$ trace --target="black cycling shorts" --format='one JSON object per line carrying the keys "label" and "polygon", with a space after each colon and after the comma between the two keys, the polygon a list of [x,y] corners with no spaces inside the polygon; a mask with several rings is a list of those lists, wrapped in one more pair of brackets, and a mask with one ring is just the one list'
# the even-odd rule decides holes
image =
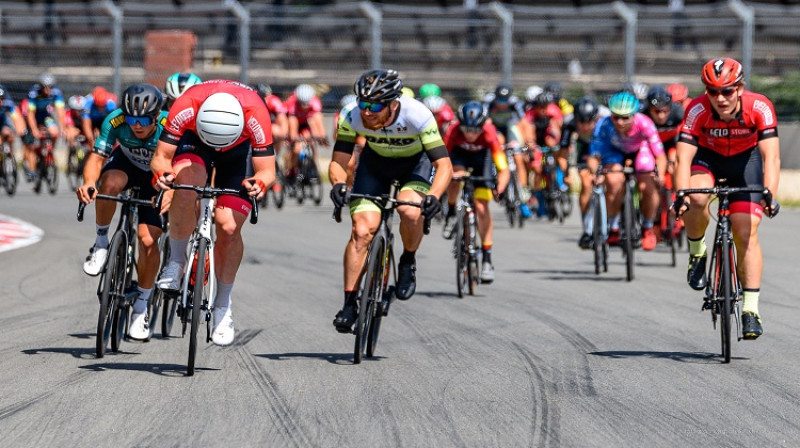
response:
{"label": "black cycling shorts", "polygon": [[[470,170],[471,167],[473,176],[488,177],[495,178],[495,166],[490,151],[486,150],[477,152],[466,151],[460,147],[456,147],[450,154],[450,156],[453,167],[460,166]],[[474,187],[482,187],[490,189],[494,188],[494,182],[488,181],[486,182],[476,182]]]}
{"label": "black cycling shorts", "polygon": [[[763,163],[760,151],[756,147],[733,156],[724,156],[716,152],[699,146],[697,152],[692,162],[692,172],[699,171],[709,173],[713,178],[716,185],[724,178],[726,187],[748,187],[763,186]],[[761,209],[760,203],[763,197],[761,193],[735,193],[730,196],[731,212],[744,212],[741,205],[734,207],[735,202],[749,202],[757,205],[756,209]],[[752,213],[755,209],[745,203]]]}
{"label": "black cycling shorts", "polygon": [[[410,189],[426,195],[431,185],[433,174],[433,167],[425,151],[409,157],[399,158],[388,158],[379,155],[369,148],[365,148],[361,153],[354,180],[352,192],[358,194],[366,194],[376,196],[390,193],[392,182],[398,180],[401,190]],[[352,201],[350,205],[351,213],[362,211],[380,211],[374,207],[365,206],[364,201],[357,199]]]}
{"label": "black cycling shorts", "polygon": [[[101,179],[103,174],[110,170],[118,170],[124,172],[127,176],[128,180],[124,189],[129,189],[135,187],[139,187],[139,198],[144,199],[152,198],[158,194],[151,184],[153,176],[152,171],[144,171],[134,165],[125,155],[121,150],[115,149],[107,159],[101,171]],[[162,225],[162,219],[158,210],[151,207],[143,206],[137,206],[139,218],[139,222],[160,228]]]}

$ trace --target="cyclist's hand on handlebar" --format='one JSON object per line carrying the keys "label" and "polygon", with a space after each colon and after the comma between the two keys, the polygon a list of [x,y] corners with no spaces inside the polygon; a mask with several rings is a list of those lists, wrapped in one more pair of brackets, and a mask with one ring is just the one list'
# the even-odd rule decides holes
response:
{"label": "cyclist's hand on handlebar", "polygon": [[690,206],[688,201],[685,196],[678,196],[672,206],[672,210],[674,213],[676,219],[680,219],[685,212],[688,211]]}
{"label": "cyclist's hand on handlebar", "polygon": [[242,181],[242,185],[245,189],[249,196],[254,196],[258,199],[260,199],[266,194],[267,188],[265,183],[261,180],[255,177],[251,177],[246,179]]}
{"label": "cyclist's hand on handlebar", "polygon": [[422,212],[426,219],[430,220],[443,209],[439,200],[436,196],[432,195],[427,195],[422,202],[421,206]]}
{"label": "cyclist's hand on handlebar", "polygon": [[764,196],[762,203],[764,206],[764,211],[767,216],[771,218],[775,217],[779,212],[780,208],[778,201],[774,199],[772,193],[767,190],[767,192]]}
{"label": "cyclist's hand on handlebar", "polygon": [[163,171],[158,173],[154,174],[152,182],[153,187],[157,190],[170,189],[176,178],[176,174],[171,172]]}
{"label": "cyclist's hand on handlebar", "polygon": [[323,136],[319,137],[314,137],[315,142],[320,145],[326,147],[330,146],[330,142],[326,136]]}
{"label": "cyclist's hand on handlebar", "polygon": [[332,201],[336,207],[341,208],[345,205],[346,201],[347,189],[347,185],[344,183],[336,183],[333,187],[330,193],[330,197]]}
{"label": "cyclist's hand on handlebar", "polygon": [[77,196],[80,202],[87,204],[91,203],[94,199],[97,193],[97,186],[93,183],[87,183],[77,188],[76,192]]}

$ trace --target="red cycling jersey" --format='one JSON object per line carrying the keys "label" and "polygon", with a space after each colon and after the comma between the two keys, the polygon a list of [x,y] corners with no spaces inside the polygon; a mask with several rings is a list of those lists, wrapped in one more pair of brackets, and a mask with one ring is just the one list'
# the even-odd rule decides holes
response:
{"label": "red cycling jersey", "polygon": [[265,102],[270,115],[272,119],[279,114],[286,114],[287,110],[284,104],[281,100],[277,95],[271,94],[265,98]]}
{"label": "red cycling jersey", "polygon": [[454,121],[455,117],[454,111],[452,109],[448,104],[444,104],[438,112],[434,114],[434,116],[441,134],[444,135],[449,128],[452,121]]}
{"label": "red cycling jersey", "polygon": [[705,148],[721,155],[729,157],[757,147],[759,141],[768,138],[777,137],[777,120],[773,104],[763,95],[744,90],[740,97],[741,107],[735,119],[729,122],[722,121],[711,105],[708,96],[704,94],[694,99],[687,108],[680,136],[680,141],[699,147]]}
{"label": "red cycling jersey", "polygon": [[301,107],[294,93],[286,100],[285,105],[288,115],[296,117],[300,125],[303,125],[307,123],[309,117],[313,116],[313,115],[322,111],[322,107],[320,99],[317,96],[312,98],[306,107]]}
{"label": "red cycling jersey", "polygon": [[179,97],[172,106],[164,130],[160,136],[160,140],[173,145],[177,145],[182,135],[187,131],[196,132],[196,119],[197,111],[205,100],[214,93],[228,93],[236,97],[242,107],[244,114],[244,128],[241,136],[233,144],[218,150],[223,152],[235,147],[244,141],[249,140],[253,151],[253,156],[264,155],[270,155],[269,147],[273,144],[270,117],[264,102],[256,91],[241,83],[227,80],[210,80],[192,87]]}
{"label": "red cycling jersey", "polygon": [[549,125],[550,120],[557,120],[563,123],[563,113],[560,107],[555,103],[551,103],[547,105],[545,116],[546,115],[547,122],[543,119],[546,118],[538,116],[535,106],[526,111],[525,116],[528,121],[532,124],[537,124],[537,120],[539,120],[538,123],[546,123]]}
{"label": "red cycling jersey", "polygon": [[449,152],[451,152],[456,148],[460,148],[467,152],[474,153],[480,152],[488,149],[498,170],[501,171],[507,168],[507,164],[503,150],[498,138],[496,127],[487,121],[482,127],[483,131],[477,139],[472,142],[468,142],[460,128],[458,121],[454,121],[445,134],[443,140]]}

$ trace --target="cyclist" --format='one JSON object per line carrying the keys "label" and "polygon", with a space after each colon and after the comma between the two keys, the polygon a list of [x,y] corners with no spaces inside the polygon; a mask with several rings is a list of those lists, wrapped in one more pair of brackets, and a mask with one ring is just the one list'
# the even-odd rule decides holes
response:
{"label": "cyclist", "polygon": [[287,110],[283,102],[277,95],[273,94],[272,88],[268,84],[259,83],[253,87],[263,99],[269,112],[272,125],[273,144],[276,149],[276,154],[279,154],[288,136],[288,123]]}
{"label": "cyclist", "polygon": [[592,240],[591,234],[592,222],[592,216],[588,214],[593,187],[594,177],[587,165],[587,161],[593,133],[596,123],[601,116],[599,104],[591,97],[586,96],[580,99],[574,106],[574,115],[572,120],[564,124],[560,146],[562,151],[567,150],[571,147],[574,137],[578,173],[581,180],[581,187],[579,202],[583,225],[583,232],[578,243],[581,248],[586,249],[591,248]]}
{"label": "cyclist", "polygon": [[[548,147],[558,147],[561,139],[561,130],[564,120],[561,108],[557,104],[554,95],[550,92],[545,90],[533,99],[530,109],[526,112],[525,119],[531,125],[526,136],[526,143],[531,150],[532,157],[531,166],[534,173],[534,183],[533,190],[538,203],[537,215],[540,217],[548,215],[542,188],[542,153],[540,145]],[[568,150],[559,149],[555,156],[558,164],[564,174],[568,174]],[[559,187],[566,189],[567,181]]]}
{"label": "cyclist", "polygon": [[[624,91],[615,94],[609,99],[608,106],[613,115],[601,118],[595,128],[590,148],[591,157],[587,162],[592,173],[597,173],[598,157],[605,168],[617,171],[596,177],[598,183],[605,181],[607,210],[609,221],[608,244],[618,244],[620,239],[620,214],[623,197],[624,174],[615,170],[621,170],[622,166],[631,162],[638,173],[636,177],[641,195],[640,204],[642,215],[642,238],[641,245],[644,250],[653,250],[657,242],[653,227],[660,199],[658,183],[664,176],[666,168],[666,159],[660,139],[652,121],[643,114],[637,112],[640,108],[639,100],[630,92]],[[653,169],[657,168],[657,178],[652,175]]]}
{"label": "cyclist", "polygon": [[[226,80],[212,80],[193,86],[177,99],[170,110],[165,130],[160,137],[150,167],[155,174],[153,180],[157,189],[168,189],[173,183],[205,186],[214,167],[214,185],[219,188],[246,189],[247,193],[260,199],[275,180],[275,160],[269,115],[264,102],[256,91],[238,82]],[[243,253],[242,227],[251,209],[249,200],[225,194],[218,199],[215,213],[216,231],[215,251],[217,286],[213,316],[212,342],[218,345],[230,345],[235,335],[231,309],[231,293]],[[169,207],[171,254],[158,282],[159,289],[178,291],[184,268],[188,241],[195,226],[196,193],[186,190],[176,190]]]}
{"label": "cyclist", "polygon": [[[151,183],[152,176],[149,170],[149,165],[164,125],[167,113],[161,110],[163,99],[158,87],[148,84],[134,84],[124,90],[121,107],[113,111],[104,121],[94,147],[86,161],[83,174],[84,184],[77,189],[78,199],[85,204],[92,202],[97,192],[107,195],[118,195],[121,191],[138,186],[141,198],[153,197],[157,194]],[[133,312],[129,332],[131,338],[139,340],[148,338],[147,305],[159,267],[160,258],[158,241],[162,233],[160,213],[150,207],[138,207],[139,223],[137,231],[139,240],[138,277],[138,297],[133,306]],[[116,202],[100,200],[96,206],[96,239],[83,266],[84,273],[95,276],[102,272],[108,258],[109,228],[116,209]]]}
{"label": "cyclist", "polygon": [[39,127],[44,127],[51,138],[56,139],[60,133],[59,129],[65,129],[65,104],[61,91],[55,87],[56,80],[50,73],[44,73],[28,92],[26,111],[26,118],[28,129],[23,139],[25,146],[25,160],[29,169],[28,176],[29,181],[33,180],[37,159],[34,142],[42,137]]}
{"label": "cyclist", "polygon": [[78,136],[83,135],[83,129],[82,127],[83,117],[86,101],[85,97],[80,95],[72,95],[67,102],[68,109],[65,115],[65,134],[68,146],[72,146],[75,140]]}
{"label": "cyclist", "polygon": [[325,146],[329,146],[328,138],[324,127],[321,102],[311,85],[305,84],[299,84],[285,103],[288,117],[289,129],[289,140],[292,145],[292,153],[287,164],[287,177],[293,180],[296,176],[299,162],[299,156],[302,150],[302,144],[301,137],[309,143],[315,161],[317,156],[316,143]]}
{"label": "cyclist", "polygon": [[165,83],[164,91],[165,95],[164,110],[169,111],[169,110],[177,98],[181,96],[187,89],[202,82],[201,78],[192,73],[186,72],[176,72],[168,77]]}
{"label": "cyclist", "polygon": [[25,123],[19,110],[5,87],[0,84],[0,120],[2,120],[2,124],[0,124],[0,142],[7,142],[13,152],[15,135],[24,135],[26,128]]}
{"label": "cyclist", "polygon": [[[422,202],[422,209],[406,206],[397,207],[400,218],[400,233],[404,248],[398,264],[397,297],[406,301],[414,294],[416,286],[416,264],[415,255],[423,236],[423,215],[429,219],[441,210],[439,198],[447,187],[452,175],[452,166],[432,113],[418,100],[400,96],[403,84],[396,70],[372,70],[363,73],[353,86],[358,102],[351,103],[342,110],[337,128],[337,137],[329,170],[329,177],[333,186],[330,197],[336,206],[344,207],[347,190],[346,183],[347,177],[346,167],[354,147],[356,136],[363,135],[367,142],[362,152],[352,188],[353,193],[376,195],[389,193],[392,181],[397,179],[401,184],[398,200]],[[349,333],[357,317],[357,282],[360,276],[370,241],[380,224],[380,209],[370,201],[362,199],[351,200],[352,233],[344,254],[344,306],[336,315],[333,323],[338,332]]]}
{"label": "cyclist", "polygon": [[101,86],[98,86],[93,89],[92,94],[86,96],[85,101],[83,115],[81,120],[83,132],[87,138],[90,146],[93,146],[95,137],[100,131],[102,124],[107,116],[117,108],[116,97]]}
{"label": "cyclist", "polygon": [[[454,176],[464,176],[469,168],[477,176],[493,178],[496,166],[497,176],[497,195],[504,195],[510,177],[506,157],[497,137],[497,132],[494,126],[488,122],[488,107],[479,101],[471,101],[462,105],[458,110],[458,119],[445,135],[444,142],[450,153]],[[482,256],[481,281],[485,283],[494,282],[495,274],[491,260],[493,224],[489,206],[492,195],[493,182],[485,182],[475,183],[475,209],[477,217],[478,231],[481,238]],[[447,239],[451,239],[456,223],[456,204],[461,186],[459,182],[453,181],[448,188],[447,195],[449,205],[442,235]]]}
{"label": "cyclist", "polygon": [[[687,110],[677,149],[676,189],[713,187],[718,180],[724,179],[728,187],[763,186],[773,192],[777,191],[780,173],[780,151],[775,110],[770,100],[764,96],[744,89],[742,64],[732,58],[719,58],[708,61],[703,67],[701,77],[707,92],[694,99]],[[757,339],[763,332],[758,306],[763,260],[757,230],[764,213],[770,216],[777,212],[778,202],[764,203],[761,194],[743,194],[731,195],[730,219],[738,261],[738,277],[743,288],[742,327],[744,339]],[[691,195],[688,203],[676,204],[683,217],[689,243],[690,258],[687,280],[692,289],[703,290],[707,282],[705,267],[707,258],[704,232],[709,222],[708,195]]]}
{"label": "cyclist", "polygon": [[442,97],[436,95],[432,95],[423,99],[423,102],[433,114],[436,120],[440,135],[444,135],[449,127],[455,120],[455,115],[453,110]]}
{"label": "cyclist", "polygon": [[522,203],[520,207],[523,218],[532,216],[527,204],[530,197],[530,190],[528,186],[528,157],[521,146],[525,136],[530,132],[525,118],[524,102],[513,96],[512,86],[501,83],[495,88],[494,92],[485,97],[484,101],[487,105],[491,122],[496,127],[501,145],[511,145],[513,149],[513,156],[517,170],[518,181],[521,187],[520,198]]}
{"label": "cyclist", "polygon": [[560,108],[565,121],[571,120],[574,112],[574,107],[567,99],[563,97],[563,88],[559,82],[554,81],[552,82],[548,82],[545,86],[544,91],[552,94],[556,105]]}
{"label": "cyclist", "polygon": [[692,98],[688,96],[688,89],[684,84],[675,83],[667,86],[667,90],[672,96],[672,100],[680,104],[686,109],[691,102]]}
{"label": "cyclist", "polygon": [[427,83],[429,84],[424,84],[419,88],[420,98],[423,100],[430,96],[441,96],[442,93],[440,88],[437,84]]}

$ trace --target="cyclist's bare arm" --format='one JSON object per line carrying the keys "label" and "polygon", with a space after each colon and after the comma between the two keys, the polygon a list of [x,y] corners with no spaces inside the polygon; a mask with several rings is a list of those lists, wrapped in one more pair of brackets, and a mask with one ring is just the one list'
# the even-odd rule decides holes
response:
{"label": "cyclist's bare arm", "polygon": [[84,116],[81,120],[81,127],[83,135],[87,138],[87,141],[91,147],[94,145],[94,133],[92,127],[91,119]]}
{"label": "cyclist's bare arm", "polygon": [[329,165],[329,178],[332,185],[336,185],[338,183],[346,183],[347,179],[347,172],[346,168],[352,154],[341,151],[334,151],[332,154],[332,159]]}
{"label": "cyclist's bare arm", "polygon": [[25,134],[26,128],[25,120],[20,113],[13,113],[12,116],[12,121],[14,125],[17,135],[21,136]]}
{"label": "cyclist's bare arm", "polygon": [[761,154],[763,162],[764,177],[763,181],[765,186],[769,191],[774,193],[778,191],[780,172],[780,149],[778,136],[759,141],[758,148]]}
{"label": "cyclist's bare arm", "polygon": [[449,157],[442,157],[431,162],[435,170],[434,178],[428,194],[432,195],[440,199],[442,195],[445,192],[451,181],[453,170],[451,160]]}
{"label": "cyclist's bare arm", "polygon": [[77,195],[79,200],[84,203],[90,203],[94,197],[89,195],[88,188],[93,188],[96,194],[97,188],[97,180],[99,179],[102,168],[106,160],[106,158],[97,153],[91,152],[85,162],[83,173],[84,184],[77,189]]}
{"label": "cyclist's bare arm", "polygon": [[[274,183],[276,178],[275,167],[275,155],[268,156],[252,157],[252,163],[254,171],[254,175],[251,179],[258,179],[268,188]],[[265,191],[257,193],[262,196]]]}
{"label": "cyclist's bare arm", "polygon": [[159,177],[155,186],[156,189],[162,189],[169,186],[165,181],[170,179],[166,179],[166,177],[171,177],[171,181],[175,181],[173,176],[168,176],[164,173],[173,173],[172,161],[178,146],[163,141],[159,141],[150,165],[152,172],[159,176]]}
{"label": "cyclist's bare arm", "polygon": [[316,139],[327,140],[327,138],[324,126],[323,117],[321,113],[316,113],[308,117],[308,122],[312,137]]}
{"label": "cyclist's bare arm", "polygon": [[299,133],[299,121],[296,116],[290,115],[288,118],[288,135],[290,141],[294,142],[298,139]]}
{"label": "cyclist's bare arm", "polygon": [[27,117],[28,127],[32,135],[36,138],[40,138],[39,128],[35,118],[35,111],[29,111]]}
{"label": "cyclist's bare arm", "polygon": [[61,132],[62,136],[66,127],[66,112],[64,106],[56,106],[55,108],[56,112],[56,116],[60,132]]}
{"label": "cyclist's bare arm", "polygon": [[689,180],[691,176],[691,164],[698,147],[685,142],[679,141],[676,146],[677,163],[675,179],[675,186],[676,190],[685,189],[690,188]]}

